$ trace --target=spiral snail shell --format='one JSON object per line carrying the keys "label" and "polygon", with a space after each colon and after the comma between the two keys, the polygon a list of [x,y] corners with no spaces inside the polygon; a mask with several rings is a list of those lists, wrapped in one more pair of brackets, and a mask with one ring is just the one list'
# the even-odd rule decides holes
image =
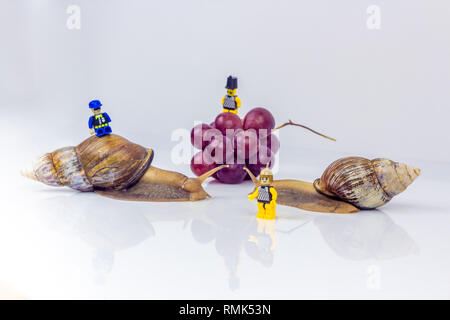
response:
{"label": "spiral snail shell", "polygon": [[204,180],[225,166],[220,166],[197,178],[190,178],[180,173],[164,170],[151,166],[154,154],[153,150],[145,148],[118,135],[111,134],[103,137],[92,136],[75,147],[63,147],[40,157],[27,168],[21,172],[24,176],[51,186],[66,186],[82,192],[94,191],[102,195],[118,199],[144,201],[193,201],[205,199],[209,196],[200,185]]}
{"label": "spiral snail shell", "polygon": [[420,169],[386,159],[380,158],[370,160],[360,157],[347,157],[337,160],[329,165],[320,178],[314,182],[314,186],[317,191],[328,196],[335,197],[352,204],[361,209],[372,209],[383,205],[390,201],[393,197],[406,189],[420,174]]}

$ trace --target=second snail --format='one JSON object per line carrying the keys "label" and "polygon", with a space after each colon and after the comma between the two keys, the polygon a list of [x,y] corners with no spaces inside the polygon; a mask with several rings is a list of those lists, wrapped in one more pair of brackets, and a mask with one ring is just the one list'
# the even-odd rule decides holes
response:
{"label": "second snail", "polygon": [[[353,213],[363,209],[374,209],[388,203],[392,198],[405,190],[420,174],[420,169],[387,159],[382,158],[371,160],[360,157],[347,157],[336,160],[324,171],[320,179],[316,179],[314,183],[291,179],[283,180],[271,180],[270,185],[276,192],[276,203],[299,208],[307,211],[337,213]],[[252,179],[256,187],[252,195],[256,193],[264,182],[256,178],[249,170],[245,168]]]}

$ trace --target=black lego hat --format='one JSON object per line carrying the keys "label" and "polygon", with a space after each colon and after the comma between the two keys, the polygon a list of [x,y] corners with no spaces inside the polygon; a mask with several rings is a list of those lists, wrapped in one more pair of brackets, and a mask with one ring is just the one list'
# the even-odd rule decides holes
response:
{"label": "black lego hat", "polygon": [[233,77],[230,75],[229,77],[228,75],[226,86],[225,88],[228,89],[237,89],[238,86],[237,81],[238,80],[237,77]]}

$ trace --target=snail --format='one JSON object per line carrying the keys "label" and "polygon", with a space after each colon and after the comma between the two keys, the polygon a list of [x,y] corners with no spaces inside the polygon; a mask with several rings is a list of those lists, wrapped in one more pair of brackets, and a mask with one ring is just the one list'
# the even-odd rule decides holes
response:
{"label": "snail", "polygon": [[[335,161],[326,169],[320,178],[311,183],[298,180],[275,180],[270,184],[278,191],[277,204],[295,207],[309,211],[333,213],[352,213],[357,212],[361,209],[373,209],[383,205],[389,201],[396,195],[405,190],[420,174],[420,169],[386,159],[381,158],[370,160],[360,157],[347,157]],[[259,180],[245,167],[256,187],[259,187]]]}
{"label": "snail", "polygon": [[[270,185],[277,191],[277,204],[289,206],[309,211],[328,213],[350,213],[359,212],[358,208],[351,204],[319,193],[314,188],[313,183],[291,179],[284,180],[273,180]],[[244,167],[257,189],[259,186],[259,181],[250,170]]]}
{"label": "snail", "polygon": [[420,169],[413,167],[387,159],[381,158],[370,160],[360,157],[345,157],[337,160],[330,165],[323,173],[320,179],[315,180],[314,187],[318,192],[331,197],[336,197],[342,200],[350,203],[361,209],[371,209],[379,207],[390,201],[393,197],[406,189],[420,174]]}
{"label": "snail", "polygon": [[111,134],[103,137],[93,136],[85,140],[75,147],[65,147],[43,155],[21,172],[24,176],[51,186],[67,186],[73,189],[85,192],[93,191],[101,195],[117,199],[140,201],[196,201],[210,197],[201,186],[202,182],[226,165],[217,167],[196,178],[190,178],[180,173],[159,169],[151,165],[154,155],[154,151],[133,143],[118,135]]}

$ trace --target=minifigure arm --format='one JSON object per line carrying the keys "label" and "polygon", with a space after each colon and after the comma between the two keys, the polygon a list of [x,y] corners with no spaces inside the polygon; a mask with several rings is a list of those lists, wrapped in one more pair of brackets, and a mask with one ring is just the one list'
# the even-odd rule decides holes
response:
{"label": "minifigure arm", "polygon": [[253,200],[257,197],[258,193],[258,188],[256,188],[254,192],[248,195],[248,199],[251,200]]}
{"label": "minifigure arm", "polygon": [[88,125],[90,130],[91,129],[93,128],[93,124],[94,118],[92,115],[89,119]]}
{"label": "minifigure arm", "polygon": [[237,96],[235,96],[236,107],[238,108],[241,107],[241,101],[239,97]]}
{"label": "minifigure arm", "polygon": [[276,190],[272,187],[271,189],[270,187],[270,192],[272,196],[272,201],[276,202],[277,198],[277,194]]}
{"label": "minifigure arm", "polygon": [[225,96],[226,95],[224,95],[221,101],[221,105],[223,105],[224,104]]}
{"label": "minifigure arm", "polygon": [[105,113],[103,114],[106,119],[106,120],[108,123],[111,122],[111,119],[107,113]]}

